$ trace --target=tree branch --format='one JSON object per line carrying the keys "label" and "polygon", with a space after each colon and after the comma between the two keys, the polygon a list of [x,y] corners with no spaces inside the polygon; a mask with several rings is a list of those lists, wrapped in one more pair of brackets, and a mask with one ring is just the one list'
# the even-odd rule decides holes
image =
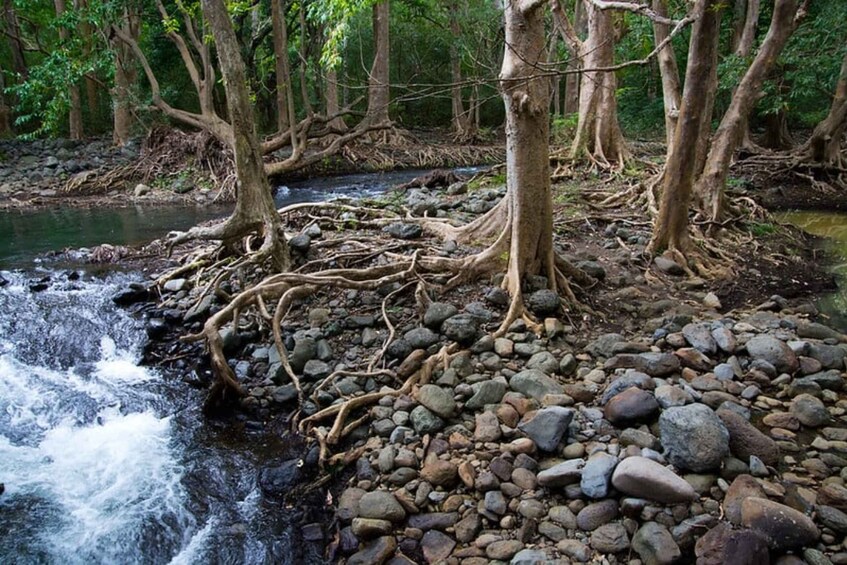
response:
{"label": "tree branch", "polygon": [[677,25],[679,22],[660,15],[655,12],[647,5],[639,4],[632,2],[628,2],[609,0],[591,0],[592,4],[597,8],[601,10],[618,10],[627,11],[645,16],[651,20],[658,23],[668,25]]}
{"label": "tree branch", "polygon": [[559,31],[563,40],[567,45],[573,56],[578,56],[581,50],[582,43],[577,34],[561,3],[561,0],[551,0],[551,7],[555,24]]}

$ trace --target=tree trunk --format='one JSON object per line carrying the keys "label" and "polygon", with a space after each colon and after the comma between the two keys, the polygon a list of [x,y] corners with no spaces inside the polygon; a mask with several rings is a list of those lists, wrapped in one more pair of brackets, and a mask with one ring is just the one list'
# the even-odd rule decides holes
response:
{"label": "tree trunk", "polygon": [[[133,120],[132,113],[132,94],[137,78],[137,72],[130,47],[118,39],[114,39],[113,46],[115,65],[115,86],[112,93],[113,103],[113,140],[116,145],[122,146],[130,139]],[[140,14],[137,6],[132,6],[124,10],[124,31],[132,38],[137,41],[140,36]]]}
{"label": "tree trunk", "polygon": [[459,25],[458,12],[459,8],[457,0],[452,0],[449,5],[449,22],[452,39],[449,50],[452,86],[451,87],[452,128],[457,137],[464,138],[473,135],[469,113],[465,111],[461,84],[462,78],[459,45],[461,41],[461,30]]}
{"label": "tree trunk", "polygon": [[12,71],[18,75],[18,79],[22,81],[28,79],[28,68],[25,57],[19,22],[13,4],[13,0],[4,0],[4,9],[5,25],[11,53],[12,57]]}
{"label": "tree trunk", "polygon": [[308,90],[307,72],[307,59],[306,40],[307,28],[305,14],[305,9],[302,1],[299,5],[298,20],[300,32],[299,51],[299,64],[298,69],[302,103],[307,115],[310,116],[314,114]]}
{"label": "tree trunk", "polygon": [[374,5],[373,12],[374,58],[370,72],[368,84],[368,106],[366,118],[371,125],[385,125],[390,123],[389,113],[390,93],[389,89],[390,77],[389,54],[389,25],[390,7],[389,0],[382,0]]}
{"label": "tree trunk", "polygon": [[[737,42],[735,46],[734,54],[741,59],[747,59],[751,55],[755,39],[758,22],[760,6],[760,0],[743,0],[745,11],[742,18],[738,17],[742,14],[735,13],[737,18],[734,23],[734,30],[733,39],[737,38]],[[742,137],[741,146],[746,148],[757,149],[756,144],[752,141],[749,124],[749,115],[742,127]],[[737,13],[741,7],[736,6]]]}
{"label": "tree trunk", "polygon": [[700,207],[711,221],[720,222],[724,212],[724,193],[725,183],[732,157],[742,140],[745,122],[760,94],[764,78],[775,63],[779,55],[795,28],[795,17],[797,13],[797,0],[776,0],[773,16],[769,30],[755,58],[741,80],[713,139],[703,172],[696,185],[696,192]]}
{"label": "tree trunk", "polygon": [[546,274],[552,288],[555,288],[554,263],[552,240],[552,203],[549,164],[549,108],[550,100],[549,79],[533,77],[546,60],[543,0],[513,0],[505,3],[505,33],[506,45],[500,80],[506,113],[506,144],[507,194],[511,224],[511,244],[507,279],[505,283],[513,298],[520,297],[522,280],[525,275]]}
{"label": "tree trunk", "polygon": [[780,108],[776,113],[770,113],[765,116],[765,134],[762,140],[762,146],[770,149],[779,150],[785,150],[791,148],[794,143],[788,125],[787,114],[784,109]]}
{"label": "tree trunk", "polygon": [[806,152],[813,161],[841,166],[841,158],[840,151],[847,124],[847,51],[842,63],[838,80],[836,85],[834,97],[828,115],[815,128],[807,146]]}
{"label": "tree trunk", "polygon": [[[571,74],[566,75],[565,82],[565,98],[563,111],[565,115],[575,114],[579,112],[580,86],[580,75],[574,71],[578,70],[581,66],[580,61],[581,54],[577,52],[569,47],[570,59],[566,68]],[[574,16],[574,28],[578,34],[584,33],[586,25],[585,11],[581,0],[575,1]]]}
{"label": "tree trunk", "polygon": [[[657,55],[659,68],[661,76],[666,130],[667,150],[668,156],[672,153],[674,137],[681,104],[680,91],[679,72],[672,45],[668,43]],[[654,35],[656,46],[666,40],[669,34],[669,25],[655,21],[653,25]],[[660,16],[667,17],[668,12],[666,0],[653,0],[653,10]]]}
{"label": "tree trunk", "polygon": [[614,47],[615,29],[609,13],[596,7],[591,1],[587,0],[585,4],[588,24],[588,36],[581,46],[581,58],[582,67],[587,70],[582,73],[580,88],[578,125],[571,150],[572,158],[579,158],[585,156],[603,165],[621,167],[629,156],[617,117],[616,90],[616,77],[614,72],[591,70],[614,65]]}
{"label": "tree trunk", "polygon": [[[68,87],[70,101],[69,116],[69,138],[75,140],[79,140],[83,138],[82,104],[79,86],[76,84],[69,84]],[[66,10],[66,5],[65,0],[54,0],[54,4],[57,17],[60,19]],[[70,39],[69,30],[64,26],[60,26],[59,31],[60,40],[64,43]]]}
{"label": "tree trunk", "polygon": [[288,65],[287,40],[285,17],[285,0],[271,0],[274,54],[275,58],[276,90],[277,122],[278,133],[282,133],[288,130],[292,122],[289,118],[288,99],[290,95],[290,77],[287,69]]}
{"label": "tree trunk", "polygon": [[[84,77],[87,104],[89,116],[89,120],[93,120],[98,114],[98,85],[94,76],[90,73],[86,73]],[[87,58],[91,56],[92,48],[92,38],[93,32],[92,25],[86,21],[82,21],[79,26],[79,30],[83,40],[83,55]],[[75,10],[84,9],[88,7],[87,0],[74,0],[73,5]]]}
{"label": "tree trunk", "polygon": [[[327,71],[325,92],[326,102],[326,114],[328,118],[339,113],[340,109],[339,104],[337,73],[334,69]],[[336,132],[343,133],[348,129],[346,124],[341,116],[330,119],[327,126]]]}
{"label": "tree trunk", "polygon": [[5,81],[5,73],[4,69],[0,68],[0,138],[7,138],[13,136],[13,131],[11,123],[12,112],[6,98],[5,91],[6,86]]}
{"label": "tree trunk", "polygon": [[701,95],[708,89],[718,45],[719,16],[716,6],[720,0],[698,0],[695,10],[696,20],[692,29],[683,95],[673,142],[669,144],[668,156],[664,172],[663,188],[658,215],[649,247],[651,253],[656,254],[668,249],[684,254],[689,247],[688,232],[688,220],[692,189],[695,173],[697,141],[700,137],[700,129],[705,126],[701,118],[707,98]]}
{"label": "tree trunk", "polygon": [[248,229],[259,229],[265,234],[265,247],[275,261],[277,268],[286,269],[290,263],[287,247],[279,237],[280,220],[275,208],[263,162],[260,143],[255,128],[254,118],[247,85],[245,65],[239,50],[238,42],[223,0],[202,0],[202,8],[215,40],[220,67],[224,82],[229,113],[234,139],[233,145],[236,170],[239,182],[236,206],[227,223],[231,233],[243,232]]}

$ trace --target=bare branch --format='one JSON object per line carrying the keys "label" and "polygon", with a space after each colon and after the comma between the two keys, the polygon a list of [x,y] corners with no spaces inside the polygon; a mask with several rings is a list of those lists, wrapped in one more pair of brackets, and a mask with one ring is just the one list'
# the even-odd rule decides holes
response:
{"label": "bare branch", "polygon": [[651,9],[649,5],[630,2],[607,0],[591,0],[594,6],[601,10],[618,10],[627,11],[645,16],[655,22],[667,25],[677,25],[679,22],[660,15]]}

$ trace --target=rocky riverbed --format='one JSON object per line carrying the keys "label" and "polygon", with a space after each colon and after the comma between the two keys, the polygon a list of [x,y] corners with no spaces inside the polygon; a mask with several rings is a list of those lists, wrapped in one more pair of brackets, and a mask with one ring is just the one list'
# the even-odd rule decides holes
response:
{"label": "rocky riverbed", "polygon": [[[817,310],[808,299],[766,295],[753,303],[743,301],[779,283],[794,296],[793,271],[786,266],[780,278],[751,267],[737,276],[742,298],[725,287],[679,276],[679,266],[664,260],[655,265],[661,283],[646,281],[638,257],[649,235],[645,229],[612,222],[593,226],[567,247],[570,258],[598,282],[593,292],[606,317],[565,313],[541,277],[528,281],[528,303],[544,327],[538,335],[519,320],[499,339],[489,335],[504,315],[509,298],[497,285],[461,287],[418,312],[411,297],[399,297],[382,316],[382,301],[398,284],[375,291],[324,291],[295,306],[282,327],[288,359],[305,389],[301,418],[342,400],[381,390],[387,394],[368,411],[340,449],[364,448],[362,457],[329,488],[338,521],[323,528],[309,523],[303,536],[337,540],[329,548],[330,558],[350,563],[664,563],[847,563],[847,401],[843,396],[847,337],[816,321]],[[258,429],[297,409],[297,390],[287,379],[274,343],[258,324],[223,330],[226,355],[248,393],[241,401],[241,420]],[[164,284],[159,307],[149,313],[148,334],[157,341],[198,328],[221,304],[182,278]],[[503,189],[472,190],[457,185],[445,191],[412,191],[402,202],[416,213],[468,218],[491,208]],[[405,396],[391,392],[427,358],[453,342],[462,350]],[[300,263],[316,259],[316,243],[332,236],[333,223],[308,221],[291,243]],[[386,317],[398,331],[385,351],[387,371],[359,375],[390,334]],[[294,461],[264,472],[281,477],[282,491],[307,478]],[[387,227],[385,236],[398,241],[417,241],[423,236],[414,224]],[[117,297],[124,302],[147,298],[149,290],[140,286]],[[449,241],[437,250],[446,257],[465,251]],[[264,493],[270,500],[281,491],[270,482]]]}

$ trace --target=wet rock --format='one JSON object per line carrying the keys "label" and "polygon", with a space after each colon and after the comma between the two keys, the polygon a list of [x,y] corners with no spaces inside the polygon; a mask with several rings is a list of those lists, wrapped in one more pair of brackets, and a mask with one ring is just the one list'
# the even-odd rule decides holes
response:
{"label": "wet rock", "polygon": [[417,401],[433,413],[442,418],[449,419],[455,414],[457,407],[453,397],[452,391],[436,385],[428,384],[423,386],[418,390]]}
{"label": "wet rock", "polygon": [[437,334],[436,334],[427,328],[420,327],[409,331],[404,335],[404,340],[414,349],[425,349],[437,343],[439,339]]}
{"label": "wet rock", "polygon": [[842,535],[847,534],[847,514],[836,508],[824,505],[818,505],[816,508],[817,519],[825,526]]}
{"label": "wet rock", "polygon": [[294,486],[303,480],[302,461],[298,459],[293,459],[284,462],[280,465],[262,468],[259,473],[258,483],[263,495],[275,498],[282,498],[286,496]]}
{"label": "wet rock", "polygon": [[576,521],[578,528],[584,531],[591,531],[595,530],[601,526],[607,524],[618,517],[618,502],[614,499],[609,499],[603,501],[590,504],[581,510],[576,517]]}
{"label": "wet rock", "polygon": [[166,291],[170,292],[175,293],[179,292],[187,287],[188,281],[185,279],[179,278],[171,279],[165,282],[162,288]]}
{"label": "wet rock", "polygon": [[568,428],[574,416],[574,410],[557,406],[553,406],[539,410],[533,414],[528,414],[518,426],[528,437],[534,441],[538,448],[544,451],[554,451],[558,446],[567,433]]}
{"label": "wet rock", "polygon": [[830,420],[830,415],[822,401],[809,394],[800,394],[791,401],[790,411],[802,425],[809,427],[819,427],[827,424]]}
{"label": "wet rock", "polygon": [[667,457],[675,466],[697,472],[702,472],[719,467],[722,460],[729,452],[729,433],[723,423],[713,410],[702,404],[692,404],[688,406],[668,408],[662,413],[659,419],[661,439]]}
{"label": "wet rock", "polygon": [[632,541],[632,548],[641,558],[645,565],[669,565],[681,557],[681,550],[665,526],[654,522],[647,522],[634,534]]}
{"label": "wet rock", "polygon": [[607,360],[603,369],[610,370],[621,368],[628,368],[643,372],[654,377],[659,377],[668,376],[680,370],[680,361],[675,355],[668,353],[661,353],[649,352],[651,353],[631,354],[619,354]]}
{"label": "wet rock", "polygon": [[557,313],[560,307],[561,300],[557,293],[551,290],[543,289],[545,290],[539,290],[530,294],[527,300],[527,304],[534,313],[539,316],[544,316],[553,315]]}
{"label": "wet rock", "polygon": [[458,512],[433,512],[431,513],[420,514],[409,517],[408,526],[414,528],[424,531],[428,531],[433,529],[444,530],[453,526],[457,523],[459,516]]}
{"label": "wet rock", "polygon": [[152,340],[158,340],[164,337],[167,332],[168,328],[167,322],[161,318],[150,318],[145,325],[145,331],[148,337]]}
{"label": "wet rock", "polygon": [[604,412],[606,418],[615,425],[646,419],[650,417],[659,410],[659,405],[654,396],[650,393],[634,387],[627,389],[611,398],[605,407]]}
{"label": "wet rock", "polygon": [[406,516],[406,512],[402,506],[397,500],[394,495],[386,491],[373,491],[365,494],[360,499],[357,513],[359,517],[382,519],[395,523],[402,522]]}
{"label": "wet rock", "polygon": [[780,372],[784,372],[792,374],[799,368],[799,363],[796,355],[786,343],[770,335],[759,335],[750,339],[746,344],[746,348],[751,357],[764,360],[773,365]]}
{"label": "wet rock", "polygon": [[748,460],[751,455],[758,457],[767,465],[776,466],[779,460],[779,449],[775,441],[760,431],[743,417],[729,410],[721,409],[717,413],[729,432],[730,439],[729,444],[730,450],[738,459]]}
{"label": "wet rock", "polygon": [[143,285],[136,283],[132,283],[129,287],[116,293],[112,298],[112,301],[119,306],[127,306],[150,299],[150,295],[149,290]]}
{"label": "wet rock", "polygon": [[572,459],[556,465],[539,473],[537,477],[539,486],[552,487],[565,486],[579,482],[581,479],[582,470],[585,464],[585,459]]}
{"label": "wet rock", "polygon": [[689,502],[697,497],[696,493],[691,485],[670,470],[656,462],[644,457],[628,457],[618,464],[612,476],[612,483],[616,489],[626,494],[636,497],[670,504],[684,502]]}
{"label": "wet rock", "polygon": [[354,534],[361,539],[371,539],[390,534],[394,528],[391,521],[373,518],[363,518],[357,517],[352,520],[351,528]]}
{"label": "wet rock", "polygon": [[612,554],[627,550],[630,546],[629,537],[625,527],[619,523],[612,523],[601,526],[594,530],[590,538],[590,543],[593,548],[600,553]]}
{"label": "wet rock", "polygon": [[433,302],[429,306],[425,312],[423,322],[425,326],[435,331],[439,331],[443,322],[458,313],[458,309],[453,305],[449,303]]}
{"label": "wet rock", "polygon": [[479,330],[477,320],[475,317],[469,314],[459,314],[446,319],[441,326],[441,331],[447,338],[463,345],[470,345],[476,340]]}
{"label": "wet rock", "polygon": [[618,462],[617,458],[604,452],[599,452],[590,456],[583,470],[580,485],[582,492],[590,498],[598,499],[606,497],[609,492],[609,487],[612,474]]}
{"label": "wet rock", "polygon": [[424,556],[428,563],[436,563],[441,562],[447,558],[453,550],[456,545],[456,541],[449,536],[436,530],[431,530],[426,532],[421,540],[421,546]]}
{"label": "wet rock", "polygon": [[410,413],[410,419],[415,432],[422,436],[427,434],[431,434],[439,431],[444,428],[445,422],[439,417],[423,406],[418,406]]}
{"label": "wet rock", "polygon": [[396,541],[393,536],[383,536],[369,543],[361,550],[349,557],[347,561],[347,565],[382,565],[393,555],[397,547]]}
{"label": "wet rock", "polygon": [[520,372],[511,377],[509,381],[509,385],[512,390],[521,393],[528,397],[541,401],[546,394],[563,394],[563,388],[558,382],[536,369],[529,369]]}
{"label": "wet rock", "polygon": [[747,527],[762,534],[772,550],[781,551],[802,547],[813,543],[819,538],[820,533],[812,521],[807,516],[788,506],[762,498],[747,498],[742,503],[742,524]]}
{"label": "wet rock", "polygon": [[420,238],[424,232],[418,224],[394,223],[384,228],[383,231],[395,238],[405,240],[410,240]]}

